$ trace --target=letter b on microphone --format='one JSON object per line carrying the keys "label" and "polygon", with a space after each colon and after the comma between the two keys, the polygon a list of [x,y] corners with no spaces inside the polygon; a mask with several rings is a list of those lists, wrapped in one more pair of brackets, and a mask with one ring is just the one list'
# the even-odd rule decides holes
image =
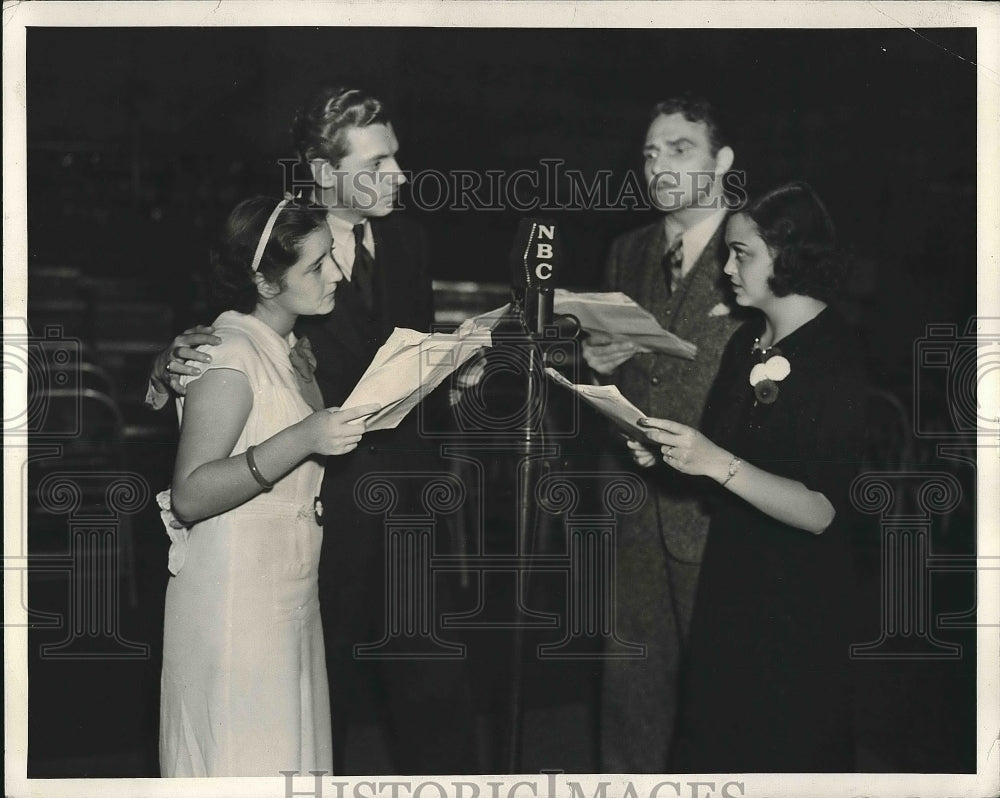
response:
{"label": "letter b on microphone", "polygon": [[561,256],[556,225],[552,222],[533,219],[524,219],[520,223],[511,252],[512,282],[512,295],[514,302],[523,309],[525,323],[529,333],[539,333],[553,321],[553,296],[556,285]]}

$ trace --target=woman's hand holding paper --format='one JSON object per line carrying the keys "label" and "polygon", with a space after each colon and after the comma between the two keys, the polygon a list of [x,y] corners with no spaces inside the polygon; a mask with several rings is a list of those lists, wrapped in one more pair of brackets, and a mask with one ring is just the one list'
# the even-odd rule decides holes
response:
{"label": "woman's hand holding paper", "polygon": [[732,455],[711,441],[696,429],[667,419],[643,418],[638,421],[640,426],[647,428],[649,439],[661,445],[661,450],[664,462],[675,469],[686,474],[710,476],[721,481],[727,474]]}
{"label": "woman's hand holding paper", "polygon": [[308,434],[314,442],[312,448],[315,453],[325,455],[340,455],[348,453],[357,447],[365,430],[364,418],[375,413],[382,408],[377,404],[367,404],[345,410],[330,408],[317,411],[299,423],[304,425]]}

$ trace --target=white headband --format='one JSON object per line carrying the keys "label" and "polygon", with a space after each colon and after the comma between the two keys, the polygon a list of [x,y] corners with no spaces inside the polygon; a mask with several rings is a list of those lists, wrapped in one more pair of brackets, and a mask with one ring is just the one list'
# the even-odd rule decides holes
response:
{"label": "white headband", "polygon": [[283,199],[275,208],[271,214],[264,228],[257,246],[251,266],[252,272],[257,272],[261,262],[265,248],[269,240],[278,216],[282,210],[288,203],[290,199]]}

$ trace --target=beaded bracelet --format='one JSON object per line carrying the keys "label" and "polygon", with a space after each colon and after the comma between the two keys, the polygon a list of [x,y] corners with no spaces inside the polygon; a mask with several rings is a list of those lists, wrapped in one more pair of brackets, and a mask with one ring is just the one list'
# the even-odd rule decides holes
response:
{"label": "beaded bracelet", "polygon": [[274,483],[270,482],[263,477],[256,464],[254,459],[253,452],[255,446],[251,444],[246,451],[246,461],[249,469],[252,475],[264,492],[268,492],[274,487]]}
{"label": "beaded bracelet", "polygon": [[721,484],[722,487],[726,486],[729,481],[734,477],[739,470],[742,464],[742,459],[734,457],[731,461],[728,468],[728,475],[725,480]]}

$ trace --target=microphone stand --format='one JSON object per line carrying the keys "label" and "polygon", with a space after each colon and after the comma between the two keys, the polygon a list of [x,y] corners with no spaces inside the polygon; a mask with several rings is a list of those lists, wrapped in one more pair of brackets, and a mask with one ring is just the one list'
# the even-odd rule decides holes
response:
{"label": "microphone stand", "polygon": [[[541,330],[552,323],[552,292],[532,297],[537,302],[525,302],[515,295],[511,312],[520,325],[527,354],[525,376],[525,397],[528,410],[524,415],[516,451],[521,457],[517,482],[517,535],[516,618],[522,617],[521,595],[528,600],[530,589],[530,563],[534,556],[540,515],[534,496],[535,487],[551,470],[551,463],[544,459],[547,409],[539,405],[541,388],[546,379],[544,371],[545,361],[543,349],[547,336],[531,330],[533,326]],[[524,624],[517,622],[513,631],[510,691],[510,720],[508,746],[508,773],[518,773],[521,769],[523,730],[524,641]],[[578,332],[580,323],[575,319]]]}
{"label": "microphone stand", "polygon": [[523,307],[517,303],[513,309],[521,325],[526,344],[525,401],[526,412],[522,421],[517,450],[519,457],[516,493],[517,499],[517,554],[518,564],[515,579],[515,594],[516,622],[513,630],[509,709],[508,773],[519,773],[522,754],[524,655],[524,627],[521,621],[522,594],[527,598],[530,567],[526,567],[535,549],[535,509],[533,499],[533,488],[537,481],[540,464],[537,457],[542,432],[533,429],[533,412],[538,394],[537,378],[542,378],[541,359],[537,346],[525,320]]}
{"label": "microphone stand", "polygon": [[544,444],[546,433],[546,409],[540,405],[542,387],[546,378],[543,346],[551,342],[549,332],[553,323],[554,275],[559,263],[559,251],[555,236],[556,224],[550,221],[522,219],[511,255],[514,276],[512,292],[511,314],[521,329],[515,332],[526,353],[525,388],[526,409],[518,436],[516,450],[521,457],[517,479],[517,570],[515,578],[515,624],[513,629],[510,692],[510,721],[508,745],[508,769],[511,774],[521,770],[523,710],[525,608],[521,600],[522,594],[527,601],[530,585],[530,564],[533,560],[540,514],[534,498],[535,485],[551,470],[551,463],[543,459],[549,451]]}

